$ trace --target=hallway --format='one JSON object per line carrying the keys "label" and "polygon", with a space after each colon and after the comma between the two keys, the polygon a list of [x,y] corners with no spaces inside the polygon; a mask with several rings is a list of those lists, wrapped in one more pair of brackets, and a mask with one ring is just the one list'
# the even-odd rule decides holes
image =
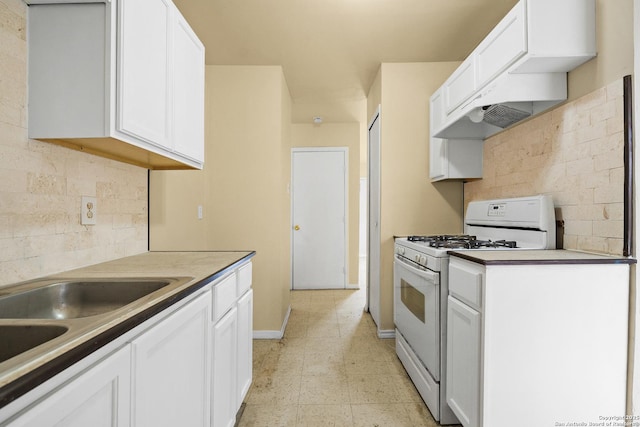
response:
{"label": "hallway", "polygon": [[377,339],[375,326],[369,314],[364,312],[365,290],[314,290],[290,292],[292,309],[284,338],[280,340],[254,340],[254,381],[246,399],[246,406],[239,423],[240,427],[257,426],[357,426],[428,427],[437,426],[396,356],[393,339]]}

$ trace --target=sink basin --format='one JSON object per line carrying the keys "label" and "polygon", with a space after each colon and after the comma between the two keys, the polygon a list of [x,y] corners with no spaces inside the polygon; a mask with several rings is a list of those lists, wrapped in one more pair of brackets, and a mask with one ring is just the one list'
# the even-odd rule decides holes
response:
{"label": "sink basin", "polygon": [[0,298],[0,319],[70,319],[87,317],[102,314],[124,306],[172,283],[169,279],[111,279],[109,280],[95,280],[61,281],[33,289],[14,293]]}
{"label": "sink basin", "polygon": [[0,346],[0,363],[12,358],[39,345],[51,340],[65,333],[68,329],[67,327],[55,325],[0,325],[0,342],[3,342]]}

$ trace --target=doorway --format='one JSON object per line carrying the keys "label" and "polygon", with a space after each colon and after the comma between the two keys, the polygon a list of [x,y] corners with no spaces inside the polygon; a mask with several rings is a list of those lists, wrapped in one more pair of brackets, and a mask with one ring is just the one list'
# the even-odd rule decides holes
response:
{"label": "doorway", "polygon": [[345,289],[347,285],[347,231],[348,147],[336,148],[292,148],[292,189],[291,193],[292,219],[292,289]]}

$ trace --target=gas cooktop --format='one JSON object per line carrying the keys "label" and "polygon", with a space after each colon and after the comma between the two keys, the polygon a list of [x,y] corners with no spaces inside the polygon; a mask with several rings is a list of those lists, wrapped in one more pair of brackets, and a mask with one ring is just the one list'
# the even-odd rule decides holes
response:
{"label": "gas cooktop", "polygon": [[475,249],[498,248],[517,248],[517,242],[510,240],[485,240],[477,239],[476,236],[468,235],[430,235],[428,236],[408,236],[407,240],[411,242],[420,242],[433,248],[452,249]]}

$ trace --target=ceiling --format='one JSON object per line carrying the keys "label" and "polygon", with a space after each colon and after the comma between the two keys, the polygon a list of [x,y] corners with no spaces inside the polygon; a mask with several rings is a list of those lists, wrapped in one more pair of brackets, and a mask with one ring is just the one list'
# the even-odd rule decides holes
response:
{"label": "ceiling", "polygon": [[206,46],[206,63],[210,65],[281,65],[293,100],[293,122],[310,122],[313,115],[321,115],[327,121],[362,121],[354,111],[362,104],[382,62],[431,62],[463,60],[518,0],[325,0],[321,1],[299,0],[173,0]]}

